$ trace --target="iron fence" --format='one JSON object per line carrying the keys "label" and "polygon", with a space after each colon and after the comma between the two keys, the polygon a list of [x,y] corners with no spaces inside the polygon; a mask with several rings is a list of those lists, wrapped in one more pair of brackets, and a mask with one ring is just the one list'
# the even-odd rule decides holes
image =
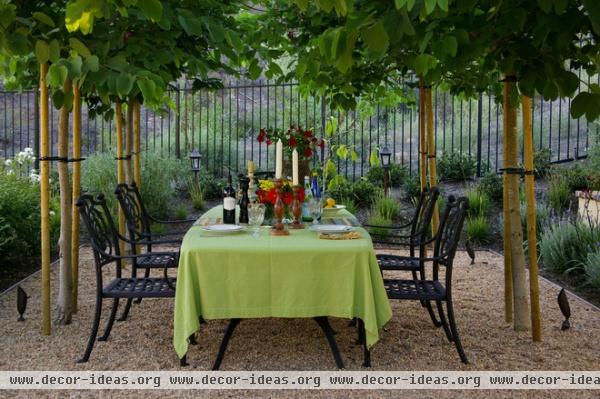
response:
{"label": "iron fence", "polygon": [[[337,162],[338,171],[353,180],[368,172],[370,152],[387,143],[391,148],[396,162],[404,164],[411,174],[418,171],[418,107],[401,104],[387,107],[381,106],[342,113],[328,107],[326,100],[303,94],[296,83],[277,84],[261,81],[232,81],[219,90],[193,92],[186,86],[169,92],[176,108],[158,112],[142,107],[141,116],[142,149],[147,153],[152,152],[167,157],[185,157],[194,147],[202,153],[203,167],[220,176],[228,168],[242,171],[248,159],[253,159],[260,170],[274,170],[274,147],[255,140],[261,127],[284,129],[293,124],[313,129],[318,135],[323,135],[326,120],[331,117],[338,119],[339,130],[338,141],[354,149],[358,155],[356,162],[349,159]],[[502,160],[502,107],[491,96],[481,95],[475,99],[465,99],[452,96],[446,92],[434,90],[433,97],[435,138],[438,151],[458,151],[471,154],[475,158],[479,176],[487,170],[499,171]],[[537,97],[532,100],[535,147],[551,149],[553,163],[567,162],[585,157],[592,137],[600,131],[598,125],[589,124],[583,119],[573,120],[569,115],[570,99],[550,102]],[[26,147],[32,147],[37,154],[39,115],[35,91],[17,92],[0,91],[0,158],[11,158]],[[87,109],[84,105],[82,124],[82,156],[115,149],[114,121],[88,117]],[[50,114],[51,130],[51,154],[55,155],[57,146],[58,111],[51,106]]]}

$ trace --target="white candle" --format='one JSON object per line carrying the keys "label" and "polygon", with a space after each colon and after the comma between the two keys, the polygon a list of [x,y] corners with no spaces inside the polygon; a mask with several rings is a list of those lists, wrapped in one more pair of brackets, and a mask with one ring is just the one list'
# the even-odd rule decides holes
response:
{"label": "white candle", "polygon": [[282,177],[282,173],[283,151],[283,145],[281,140],[280,138],[277,142],[276,147],[276,163],[275,178],[277,179],[281,179]]}
{"label": "white candle", "polygon": [[297,149],[294,149],[292,153],[292,175],[293,185],[295,186],[299,185],[298,166],[298,154]]}

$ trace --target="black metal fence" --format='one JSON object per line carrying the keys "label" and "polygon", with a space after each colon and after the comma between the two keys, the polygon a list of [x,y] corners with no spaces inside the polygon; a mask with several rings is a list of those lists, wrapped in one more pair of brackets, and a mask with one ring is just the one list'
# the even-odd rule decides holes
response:
{"label": "black metal fence", "polygon": [[[274,170],[274,147],[255,140],[261,127],[284,129],[293,124],[312,129],[321,136],[328,118],[337,118],[339,129],[338,142],[348,145],[358,153],[358,159],[354,162],[349,159],[338,162],[338,171],[352,179],[364,175],[369,169],[369,155],[381,145],[388,144],[393,152],[396,162],[405,164],[412,174],[418,170],[418,108],[402,104],[369,108],[361,107],[345,114],[329,108],[322,99],[304,95],[297,83],[275,84],[265,81],[234,81],[217,91],[201,91],[194,93],[186,87],[169,92],[176,108],[163,112],[156,112],[142,107],[141,120],[142,148],[147,153],[153,153],[168,157],[185,157],[195,147],[202,153],[203,167],[216,174],[221,174],[228,168],[243,170],[248,159],[253,159],[260,170]],[[478,99],[465,99],[454,97],[443,91],[434,91],[433,100],[436,143],[438,151],[458,151],[471,154],[476,160],[478,173],[500,169],[502,160],[502,109],[494,98],[482,94]],[[573,120],[569,115],[570,100],[544,101],[537,96],[533,101],[534,142],[537,148],[549,148],[552,153],[552,162],[566,162],[585,157],[592,137],[599,132],[598,124],[587,123],[585,119]],[[36,105],[36,94],[32,91],[20,93],[2,91],[0,95],[0,158],[11,158],[26,147],[32,147],[37,154],[39,109]],[[114,122],[99,118],[88,118],[87,109],[83,107],[82,138],[84,157],[99,152],[115,150]],[[55,153],[57,146],[58,111],[51,106],[51,154]]]}

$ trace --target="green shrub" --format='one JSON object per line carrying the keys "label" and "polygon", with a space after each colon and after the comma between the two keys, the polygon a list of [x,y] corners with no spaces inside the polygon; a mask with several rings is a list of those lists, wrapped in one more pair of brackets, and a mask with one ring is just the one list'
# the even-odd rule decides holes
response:
{"label": "green shrub", "polygon": [[387,197],[381,197],[376,200],[373,208],[377,214],[383,216],[385,219],[392,220],[396,219],[400,212],[399,203],[395,200],[391,198]]}
{"label": "green shrub", "polygon": [[466,234],[468,239],[476,243],[485,243],[489,242],[491,235],[491,230],[490,225],[488,220],[485,216],[479,215],[481,216],[468,217],[466,221],[465,228]]}
{"label": "green shrub", "polygon": [[469,216],[475,217],[478,216],[484,217],[488,214],[490,203],[489,197],[485,194],[475,189],[471,189],[464,193],[469,202],[469,211],[468,209]]}
{"label": "green shrub", "polygon": [[[536,205],[536,230],[538,238],[540,237],[542,229],[547,226],[550,220],[551,216],[551,209],[543,203],[538,202]],[[520,212],[521,222],[523,230],[523,235],[524,239],[527,239],[527,222],[526,207],[526,203],[520,203]]]}
{"label": "green shrub", "polygon": [[329,182],[326,188],[326,196],[330,197],[341,203],[343,199],[354,198],[352,191],[352,185],[347,179],[340,175],[335,175]]}
{"label": "green shrub", "polygon": [[373,204],[376,199],[381,193],[381,189],[377,187],[372,183],[365,179],[360,179],[352,184],[352,194],[356,201],[356,204],[360,207],[367,207]]}
{"label": "green shrub", "polygon": [[557,272],[564,272],[584,264],[587,260],[587,254],[596,248],[597,243],[600,242],[600,228],[581,221],[562,221],[554,223],[550,223],[541,234],[539,247],[541,259],[548,268]]}
{"label": "green shrub", "polygon": [[586,262],[584,268],[586,275],[587,283],[592,286],[596,288],[600,288],[600,249],[595,250],[587,254]]}
{"label": "green shrub", "polygon": [[346,206],[346,210],[351,213],[351,214],[356,215],[358,208],[355,202],[352,198],[348,197],[344,198],[343,196],[339,201],[335,200],[340,204]]}
{"label": "green shrub", "polygon": [[458,152],[444,152],[440,158],[437,165],[437,169],[441,180],[452,181],[462,181],[473,178],[476,172],[476,161],[470,154]]}
{"label": "green shrub", "polygon": [[480,179],[477,185],[477,189],[482,193],[487,195],[489,199],[495,202],[501,202],[503,197],[503,185],[502,178],[494,172],[488,172]]}
{"label": "green shrub", "polygon": [[576,162],[571,166],[560,171],[566,180],[568,185],[572,191],[577,190],[585,190],[590,189],[590,176],[588,168],[583,166],[582,163]]}
{"label": "green shrub", "polygon": [[187,219],[188,215],[188,211],[184,206],[180,206],[176,208],[175,213],[175,218],[179,220]]}
{"label": "green shrub", "polygon": [[[404,165],[395,163],[390,165],[389,176],[390,181],[389,183],[391,187],[401,187],[405,180],[407,175],[406,167]],[[383,185],[384,181],[384,168],[378,165],[374,165],[376,166],[371,166],[366,176],[368,180],[375,184]]]}
{"label": "green shrub", "polygon": [[194,178],[190,178],[188,181],[188,193],[189,193],[193,208],[197,210],[202,210],[204,207],[204,195],[202,190],[200,186],[196,182]]}
{"label": "green shrub", "polygon": [[219,178],[207,172],[200,172],[199,178],[200,184],[200,188],[202,191],[205,200],[210,200],[221,199],[223,195],[223,190],[226,184],[226,180],[223,178]]}
{"label": "green shrub", "polygon": [[549,204],[556,212],[560,214],[569,207],[571,198],[571,191],[569,186],[565,178],[559,174],[552,174],[550,177],[550,182],[548,188],[548,200]]}
{"label": "green shrub", "polygon": [[421,191],[420,187],[420,183],[419,176],[415,174],[405,179],[404,183],[402,187],[406,198],[411,199],[419,196]]}
{"label": "green shrub", "polygon": [[551,166],[551,162],[552,152],[549,148],[543,148],[537,149],[534,153],[534,173],[535,177],[543,177],[547,175],[550,170]]}
{"label": "green shrub", "polygon": [[382,166],[378,165],[374,165],[370,167],[368,172],[367,172],[366,176],[368,180],[375,184],[383,184],[384,178],[384,170]]}
{"label": "green shrub", "polygon": [[[371,216],[368,221],[368,224],[379,226],[392,226],[392,221],[379,214],[375,212]],[[367,229],[371,235],[380,238],[384,238],[388,237],[391,233],[390,234],[390,229],[385,228],[373,227],[368,227]]]}

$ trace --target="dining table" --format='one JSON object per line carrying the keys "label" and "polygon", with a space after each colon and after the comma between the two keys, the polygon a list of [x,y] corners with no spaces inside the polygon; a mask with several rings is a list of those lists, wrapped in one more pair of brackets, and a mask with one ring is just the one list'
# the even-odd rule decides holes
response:
{"label": "dining table", "polygon": [[370,365],[370,348],[378,342],[380,329],[390,320],[392,314],[370,235],[346,209],[324,212],[320,223],[352,226],[354,239],[329,239],[305,225],[305,229],[289,229],[289,236],[271,236],[269,226],[262,226],[254,236],[249,226],[241,231],[226,234],[207,231],[208,226],[222,223],[222,206],[215,206],[202,215],[186,233],[181,246],[175,291],[173,345],[182,365],[187,365],[186,357],[191,337],[200,330],[202,320],[226,319],[230,321],[213,369],[218,369],[223,357],[227,343],[236,325],[244,318],[313,318],[323,330],[334,355],[338,368],[344,368],[327,317],[343,318],[357,321],[365,352],[365,365]]}

